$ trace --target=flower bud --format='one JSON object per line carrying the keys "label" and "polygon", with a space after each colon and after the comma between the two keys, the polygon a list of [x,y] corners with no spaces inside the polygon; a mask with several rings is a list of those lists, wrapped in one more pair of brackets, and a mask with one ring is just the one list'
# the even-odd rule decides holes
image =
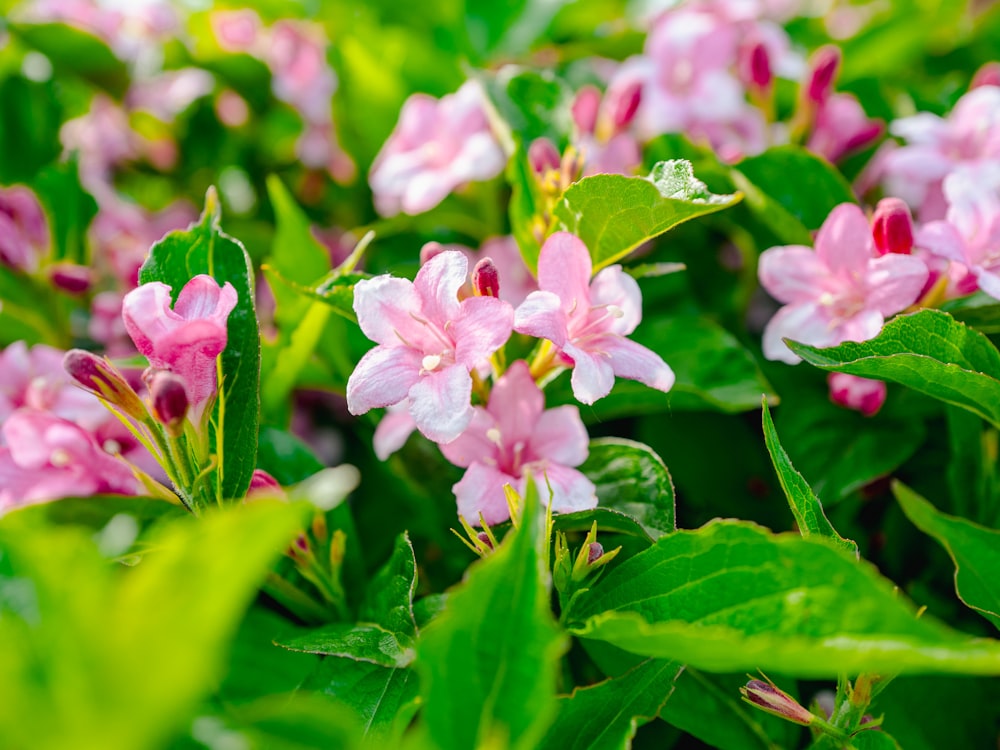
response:
{"label": "flower bud", "polygon": [[771,85],[773,78],[769,55],[766,47],[760,40],[742,46],[739,52],[739,70],[742,78],[748,85],[764,91]]}
{"label": "flower bud", "polygon": [[557,170],[560,168],[561,156],[558,150],[551,140],[544,138],[537,138],[530,145],[528,151],[528,158],[532,168],[535,173],[541,176],[552,170]]}
{"label": "flower bud", "polygon": [[969,90],[983,86],[996,86],[1000,87],[1000,62],[993,61],[985,64],[974,74]]}
{"label": "flower bud", "polygon": [[476,534],[476,537],[486,550],[490,550],[494,549],[493,542],[490,537],[486,532],[481,531]]}
{"label": "flower bud", "polygon": [[641,101],[642,85],[640,81],[633,81],[623,86],[610,89],[605,99],[604,106],[613,133],[619,132],[627,127],[634,118]]}
{"label": "flower bud", "polygon": [[119,408],[127,415],[141,421],[148,420],[148,412],[138,395],[121,373],[106,359],[84,350],[73,349],[66,352],[63,361],[63,366],[66,372],[84,388],[110,404]]}
{"label": "flower bud", "polygon": [[765,711],[806,727],[813,724],[817,717],[784,692],[779,689],[772,683],[752,678],[745,687],[740,688],[740,692],[744,700]]}
{"label": "flower bud", "polygon": [[598,542],[595,541],[589,544],[588,549],[587,563],[591,565],[604,554],[603,546]]}
{"label": "flower bud", "polygon": [[913,246],[913,223],[910,210],[906,203],[898,198],[884,198],[878,204],[873,215],[872,230],[875,244],[880,256],[888,253],[905,254],[910,254]]}
{"label": "flower bud", "polygon": [[825,102],[833,90],[833,85],[841,60],[841,53],[838,47],[831,45],[820,47],[813,56],[810,65],[810,71],[806,91],[806,95],[809,101],[818,104]]}
{"label": "flower bud", "polygon": [[478,261],[473,270],[472,275],[472,283],[474,295],[484,297],[499,297],[499,273],[495,264],[491,258],[487,257]]}
{"label": "flower bud", "polygon": [[599,89],[590,84],[581,88],[577,94],[571,109],[574,122],[579,131],[583,134],[590,134],[595,131],[602,95]]}
{"label": "flower bud", "polygon": [[50,280],[55,287],[71,294],[80,294],[88,290],[92,282],[92,274],[90,269],[86,267],[68,263],[61,263],[51,267],[48,272]]}
{"label": "flower bud", "polygon": [[177,436],[182,432],[182,425],[189,408],[189,401],[184,380],[179,376],[169,371],[159,370],[152,373],[147,381],[151,399],[153,413],[156,419],[165,426],[170,434]]}
{"label": "flower bud", "polygon": [[885,401],[887,393],[886,384],[881,381],[863,378],[845,373],[831,373],[828,377],[828,383],[831,401],[841,406],[861,412],[865,416],[870,417],[875,415],[881,408]]}
{"label": "flower bud", "polygon": [[287,500],[287,496],[284,490],[275,478],[268,473],[260,469],[255,469],[252,475],[250,485],[247,491],[246,498],[246,502],[253,502],[258,500],[269,499]]}

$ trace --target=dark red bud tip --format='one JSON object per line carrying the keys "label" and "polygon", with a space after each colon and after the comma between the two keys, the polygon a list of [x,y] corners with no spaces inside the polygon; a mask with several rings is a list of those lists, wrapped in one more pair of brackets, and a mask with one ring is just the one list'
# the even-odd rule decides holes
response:
{"label": "dark red bud tip", "polygon": [[873,238],[877,249],[880,255],[891,253],[902,254],[910,254],[913,246],[913,222],[910,210],[906,203],[898,198],[885,198],[878,203],[873,216],[872,225]]}
{"label": "dark red bud tip", "polygon": [[307,539],[304,534],[299,534],[294,541],[295,547],[302,552],[308,552],[309,548],[309,544]]}
{"label": "dark red bud tip", "polygon": [[769,56],[766,46],[759,41],[743,46],[740,51],[739,66],[742,79],[750,85],[761,90],[767,89],[773,81],[773,74]]}
{"label": "dark red bud tip", "polygon": [[486,532],[477,532],[476,538],[489,549],[493,550],[493,543],[489,536]]}
{"label": "dark red bud tip", "polygon": [[602,95],[598,88],[588,85],[580,89],[572,105],[571,111],[574,122],[579,131],[584,134],[591,134],[595,131]]}
{"label": "dark red bud tip", "polygon": [[1000,62],[993,61],[985,64],[977,71],[972,80],[970,87],[972,89],[984,86],[996,86],[1000,87]]}
{"label": "dark red bud tip", "polygon": [[63,359],[63,367],[70,376],[87,390],[121,409],[129,415],[141,421],[147,417],[146,410],[138,395],[122,374],[106,359],[87,351],[79,349],[73,349],[66,352]]}
{"label": "dark red bud tip", "polygon": [[588,555],[588,564],[592,564],[605,553],[603,547],[599,542],[593,542],[589,544]]}
{"label": "dark red bud tip", "polygon": [[499,273],[497,268],[491,258],[487,257],[478,261],[473,270],[472,277],[472,284],[474,292],[477,296],[499,297]]}
{"label": "dark red bud tip", "polygon": [[833,85],[841,60],[841,53],[839,47],[829,45],[820,48],[813,56],[810,65],[810,74],[806,91],[809,100],[818,104],[825,102],[833,90]]}
{"label": "dark red bud tip", "polygon": [[740,691],[745,700],[764,710],[793,722],[807,726],[813,723],[816,717],[791,697],[771,683],[755,679],[751,679]]}
{"label": "dark red bud tip", "polygon": [[613,131],[618,132],[626,128],[634,118],[641,102],[642,90],[642,84],[638,81],[634,81],[620,88],[609,91],[605,105],[610,114],[610,120]]}
{"label": "dark red bud tip", "polygon": [[167,427],[171,432],[178,432],[181,425],[188,412],[189,402],[183,378],[171,372],[161,370],[155,372],[148,380],[153,413],[156,419]]}
{"label": "dark red bud tip", "polygon": [[49,279],[55,287],[71,294],[81,294],[90,288],[92,281],[92,274],[89,268],[82,266],[67,263],[53,266],[49,269]]}
{"label": "dark red bud tip", "polygon": [[532,168],[535,173],[543,176],[548,172],[552,170],[558,170],[561,162],[561,156],[555,145],[548,138],[538,138],[531,143],[528,150],[528,158]]}

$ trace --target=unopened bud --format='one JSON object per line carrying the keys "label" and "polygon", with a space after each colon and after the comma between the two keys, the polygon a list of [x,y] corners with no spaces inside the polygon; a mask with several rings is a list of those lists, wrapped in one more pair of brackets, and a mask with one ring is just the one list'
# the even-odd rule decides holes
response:
{"label": "unopened bud", "polygon": [[773,78],[769,55],[766,47],[762,42],[758,41],[743,46],[740,50],[739,61],[739,68],[741,76],[747,84],[761,90],[765,90],[771,85]]}
{"label": "unopened bud", "polygon": [[588,552],[587,561],[589,565],[591,565],[604,554],[603,546],[598,542],[591,542],[588,547]]}
{"label": "unopened bud", "polygon": [[170,371],[160,370],[154,372],[147,382],[149,390],[153,413],[156,419],[165,426],[172,435],[179,435],[182,430],[182,425],[189,409],[189,401],[185,385],[184,379]]}
{"label": "unopened bud", "polygon": [[484,297],[499,297],[499,273],[495,264],[491,258],[487,257],[477,262],[472,273],[472,283],[474,295]]}
{"label": "unopened bud", "polygon": [[587,85],[580,89],[576,96],[571,109],[574,122],[579,131],[584,134],[590,134],[595,131],[602,95],[599,89],[591,85]]}
{"label": "unopened bud", "polygon": [[632,81],[622,86],[609,89],[605,102],[605,107],[612,131],[616,133],[626,128],[634,118],[641,101],[642,91],[642,85],[640,81]]}
{"label": "unopened bud", "polygon": [[63,360],[63,367],[72,378],[87,390],[110,404],[119,408],[127,415],[141,421],[148,420],[148,412],[138,395],[119,370],[106,359],[84,350],[72,349],[65,353]]}
{"label": "unopened bud", "polygon": [[841,60],[841,53],[839,47],[829,45],[820,48],[813,56],[810,62],[810,71],[806,91],[807,98],[812,102],[819,104],[824,103],[832,92],[834,82]]}
{"label": "unopened bud", "polygon": [[67,263],[62,263],[53,266],[48,270],[50,280],[55,287],[71,294],[80,294],[88,290],[92,282],[92,272],[88,267]]}
{"label": "unopened bud", "polygon": [[558,150],[551,140],[544,138],[537,138],[530,145],[528,151],[528,158],[534,172],[539,175],[544,176],[547,172],[560,169],[561,156]]}
{"label": "unopened bud", "polygon": [[889,253],[902,254],[910,254],[913,246],[913,222],[910,210],[906,203],[898,198],[885,198],[878,203],[873,216],[872,225],[873,238],[879,254],[884,255]]}
{"label": "unopened bud", "polygon": [[745,701],[767,712],[804,726],[808,726],[815,722],[816,717],[792,698],[771,683],[755,679],[751,679],[745,687],[740,688],[740,693]]}
{"label": "unopened bud", "polygon": [[287,500],[287,496],[284,490],[273,476],[266,472],[260,469],[255,469],[251,477],[251,481],[246,496],[246,502],[252,502],[265,499],[270,499]]}
{"label": "unopened bud", "polygon": [[489,535],[485,532],[481,531],[476,534],[476,537],[481,544],[486,548],[490,550],[494,548],[492,540]]}
{"label": "unopened bud", "polygon": [[970,89],[977,88],[983,86],[995,86],[1000,87],[1000,62],[995,61],[984,64],[974,75],[970,85]]}

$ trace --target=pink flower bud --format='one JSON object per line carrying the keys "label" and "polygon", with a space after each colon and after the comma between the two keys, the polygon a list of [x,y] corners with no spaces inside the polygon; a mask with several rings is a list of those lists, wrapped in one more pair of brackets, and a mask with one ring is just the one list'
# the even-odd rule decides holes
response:
{"label": "pink flower bud", "polygon": [[67,373],[85,389],[118,408],[128,415],[140,421],[148,420],[148,413],[137,393],[126,380],[120,371],[104,358],[80,349],[68,350],[63,359],[63,367]]}
{"label": "pink flower bud", "polygon": [[593,542],[589,544],[587,561],[590,566],[605,553],[603,547],[599,542]]}
{"label": "pink flower bud", "polygon": [[804,726],[809,726],[815,721],[816,717],[792,698],[771,683],[755,679],[751,679],[745,687],[740,688],[740,693],[746,701],[767,712]]}
{"label": "pink flower bud", "polygon": [[634,118],[641,101],[642,91],[642,81],[634,80],[623,86],[609,89],[604,104],[604,109],[609,119],[612,132],[619,132],[627,127]]}
{"label": "pink flower bud", "polygon": [[551,170],[557,170],[560,168],[561,156],[555,145],[548,138],[538,138],[531,143],[528,150],[528,158],[532,168],[537,175],[544,175]]}
{"label": "pink flower bud", "polygon": [[475,295],[486,297],[499,297],[499,275],[497,267],[491,258],[487,257],[477,262],[473,270],[472,277],[472,284]]}
{"label": "pink flower bud", "polygon": [[183,378],[173,373],[163,370],[153,371],[147,381],[154,415],[159,422],[166,426],[171,435],[178,436],[183,430],[182,426],[189,409],[189,401]]}
{"label": "pink flower bud", "polygon": [[969,90],[984,86],[996,86],[1000,87],[1000,62],[993,61],[985,64],[974,74]]}
{"label": "pink flower bud", "polygon": [[765,90],[772,84],[773,78],[769,55],[766,47],[760,40],[741,46],[738,63],[741,78],[749,85],[761,90]]}
{"label": "pink flower bud", "polygon": [[50,267],[49,272],[49,279],[55,287],[72,294],[80,294],[88,290],[92,282],[92,272],[88,267],[67,263],[61,263]]}
{"label": "pink flower bud", "polygon": [[873,216],[872,229],[875,244],[880,256],[889,253],[910,254],[913,246],[913,222],[909,207],[905,202],[897,198],[885,198],[878,203]]}
{"label": "pink flower bud", "polygon": [[577,127],[581,133],[590,134],[595,131],[602,95],[599,89],[593,86],[589,85],[580,89],[572,105],[572,117]]}
{"label": "pink flower bud", "polygon": [[834,82],[841,60],[841,53],[839,47],[829,45],[820,48],[812,57],[810,64],[810,71],[806,91],[807,98],[814,103],[820,104],[824,102],[832,92]]}
{"label": "pink flower bud", "polygon": [[253,502],[258,500],[269,499],[287,500],[287,496],[284,490],[275,478],[268,473],[260,469],[256,469],[253,473],[246,497],[246,502]]}
{"label": "pink flower bud", "polygon": [[494,548],[493,543],[489,535],[485,531],[481,531],[477,533],[476,538],[487,548],[491,550]]}
{"label": "pink flower bud", "polygon": [[828,377],[828,383],[831,401],[841,406],[861,412],[865,416],[869,417],[873,416],[880,410],[886,399],[887,391],[885,383],[881,381],[868,379],[844,373],[831,373]]}

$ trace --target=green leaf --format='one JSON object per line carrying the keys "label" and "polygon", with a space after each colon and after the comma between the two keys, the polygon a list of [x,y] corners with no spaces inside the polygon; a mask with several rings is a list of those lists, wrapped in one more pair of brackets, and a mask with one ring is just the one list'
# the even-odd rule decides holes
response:
{"label": "green leaf", "polygon": [[505,173],[506,179],[511,187],[511,196],[508,209],[511,232],[515,239],[525,263],[533,272],[537,272],[537,264],[541,245],[535,231],[534,221],[544,207],[545,200],[541,193],[539,185],[528,158],[526,148],[523,143],[518,142],[514,153],[509,160]]}
{"label": "green leaf", "polygon": [[229,708],[223,717],[199,717],[195,722],[195,730],[199,748],[239,747],[248,750],[304,750],[314,748],[329,750],[347,750],[358,747],[360,735],[357,724],[343,706],[334,705],[324,696],[301,694],[268,695],[252,703]]}
{"label": "green leaf", "polygon": [[83,265],[88,264],[87,241],[87,231],[98,210],[97,202],[80,184],[77,161],[74,159],[45,167],[33,181],[33,187],[46,209],[53,240],[53,258]]}
{"label": "green leaf", "polygon": [[0,147],[4,155],[0,162],[0,184],[7,184],[32,181],[41,169],[60,156],[59,130],[62,120],[62,111],[57,94],[57,87],[55,81],[37,82],[15,75],[0,77]]}
{"label": "green leaf", "polygon": [[825,515],[822,504],[800,473],[796,471],[780,442],[772,420],[765,397],[763,401],[762,417],[765,442],[778,478],[802,536],[816,535],[826,537],[845,550],[858,555],[858,547],[853,541],[845,539],[839,535]]}
{"label": "green leaf", "polygon": [[956,321],[949,314],[934,310],[924,310],[913,314],[898,317],[887,324],[877,338],[861,343],[850,342],[824,349],[789,341],[788,346],[804,360],[820,368],[899,383],[943,401],[973,411],[996,426],[1000,425],[1000,354],[986,336]]}
{"label": "green leaf", "polygon": [[602,438],[590,441],[588,459],[578,468],[596,485],[599,506],[621,511],[637,520],[653,540],[675,529],[675,501],[673,485],[668,471],[662,460],[652,449],[641,443],[619,438]]}
{"label": "green leaf", "polygon": [[462,585],[450,593],[444,611],[423,632],[417,647],[424,701],[423,718],[427,737],[440,748],[460,750],[499,741],[509,748],[537,748],[554,712],[557,665],[566,641],[553,620],[550,608],[550,583],[547,567],[543,567],[541,517],[534,483],[529,483],[520,529],[511,531],[494,553],[471,567]]}
{"label": "green leaf", "polygon": [[199,222],[186,230],[171,232],[151,248],[149,256],[139,271],[140,284],[159,281],[171,286],[174,302],[186,283],[195,275],[208,274],[221,284],[228,282],[235,286],[239,301],[227,320],[228,343],[221,356],[222,371],[221,398],[225,414],[217,401],[215,412],[221,420],[214,420],[223,433],[217,471],[217,486],[220,499],[241,499],[248,488],[256,463],[259,410],[260,338],[254,303],[253,273],[249,257],[239,241],[223,233],[219,227],[220,213],[217,195],[213,187],[207,194],[205,209]]}
{"label": "green leaf", "polygon": [[485,89],[500,116],[507,123],[515,140],[527,145],[537,138],[546,137],[557,146],[565,142],[565,135],[570,131],[572,124],[571,110],[572,92],[566,83],[549,70],[538,71],[510,65],[505,67],[495,77],[483,79]]}
{"label": "green leaf", "polygon": [[58,75],[77,76],[102,89],[119,99],[123,97],[129,85],[129,74],[125,63],[117,58],[105,43],[88,32],[60,23],[39,24],[10,24],[7,28],[30,47],[45,55],[51,62]]}
{"label": "green leaf", "polygon": [[683,668],[678,662],[651,659],[644,662],[623,675],[586,688],[576,688],[570,696],[559,698],[557,717],[539,747],[572,750],[596,750],[628,748],[639,726],[656,717],[674,690],[674,683]]}
{"label": "green leaf", "polygon": [[1000,675],[1000,642],[969,638],[927,617],[916,618],[916,610],[871,568],[825,539],[787,534],[775,535],[748,523],[715,521],[696,531],[677,531],[614,568],[590,590],[579,595],[564,618],[576,636],[604,640],[633,653],[656,658],[681,659],[694,667],[711,671],[762,670],[803,677],[832,677],[844,673],[951,672]]}
{"label": "green leaf", "polygon": [[276,639],[275,644],[292,651],[333,656],[367,662],[386,667],[404,667],[412,662],[414,654],[410,639],[372,623],[334,623],[297,635],[287,636]]}
{"label": "green leaf", "polygon": [[[312,233],[310,221],[277,175],[269,175],[267,179],[268,194],[274,211],[276,228],[271,250],[267,263],[279,272],[282,277],[305,286],[313,285],[331,270],[331,261],[329,252]],[[282,313],[279,298],[279,309],[277,315],[279,322],[284,320],[294,325],[298,321]],[[276,289],[275,295],[282,294]],[[297,298],[292,297],[291,303]]]}
{"label": "green leaf", "polygon": [[978,330],[982,333],[989,334],[995,334],[1000,333],[1000,304],[993,303],[952,309],[948,311],[956,320]]}
{"label": "green leaf", "polygon": [[742,195],[717,195],[708,191],[704,184],[695,178],[690,162],[679,160],[657,163],[648,177],[628,177],[620,175],[602,174],[585,177],[567,189],[554,212],[563,229],[579,237],[590,251],[595,272],[623,258],[644,242],[660,235],[685,221],[722,210],[738,202]]}
{"label": "green leaf", "polygon": [[397,537],[390,559],[376,574],[369,584],[365,598],[361,605],[359,615],[361,619],[379,624],[388,630],[413,638],[416,634],[416,627],[413,609],[413,599],[417,583],[417,570],[413,549],[407,533]]}
{"label": "green leaf", "polygon": [[[793,216],[808,230],[816,230],[821,226],[832,209],[839,204],[856,202],[851,186],[839,171],[827,161],[802,147],[787,145],[771,148],[758,155],[746,158],[735,167],[768,198],[768,204],[772,201]],[[764,205],[763,212],[775,212],[774,205]],[[804,242],[808,245],[809,239],[806,235]],[[765,219],[767,225],[774,223]]]}
{"label": "green leaf", "polygon": [[851,737],[851,745],[856,750],[900,750],[899,744],[887,733],[879,729],[873,729],[859,732]]}
{"label": "green leaf", "polygon": [[936,539],[945,548],[955,565],[955,582],[956,592],[961,600],[1000,628],[1000,531],[984,528],[965,519],[940,513],[933,505],[900,482],[894,482],[893,491],[905,514],[920,530]]}
{"label": "green leaf", "polygon": [[599,531],[611,533],[619,533],[644,539],[651,544],[653,540],[649,533],[633,516],[618,510],[607,508],[598,507],[589,510],[553,515],[553,529],[557,531],[570,532],[588,532],[596,520]]}

